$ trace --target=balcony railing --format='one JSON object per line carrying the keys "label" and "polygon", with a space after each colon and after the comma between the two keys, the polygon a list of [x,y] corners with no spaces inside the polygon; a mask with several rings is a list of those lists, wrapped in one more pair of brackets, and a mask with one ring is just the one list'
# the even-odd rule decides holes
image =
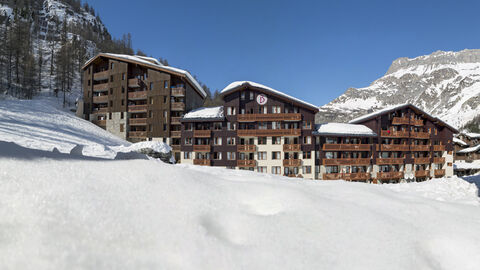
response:
{"label": "balcony railing", "polygon": [[283,147],[283,151],[287,152],[289,151],[296,152],[301,151],[301,145],[299,144],[284,144]]}
{"label": "balcony railing", "polygon": [[135,88],[140,87],[141,85],[141,80],[137,78],[131,78],[133,79],[128,79],[128,87]]}
{"label": "balcony railing", "polygon": [[404,173],[402,172],[380,172],[378,173],[377,174],[377,179],[382,180],[398,180],[403,178],[404,177]]}
{"label": "balcony railing", "polygon": [[410,149],[409,145],[403,144],[382,144],[376,146],[378,152],[379,151],[409,151]]}
{"label": "balcony railing", "polygon": [[99,114],[108,113],[108,108],[106,107],[102,107],[104,108],[93,108],[92,110],[92,114]]}
{"label": "balcony railing", "polygon": [[241,114],[237,115],[237,121],[240,122],[249,122],[264,121],[268,122],[269,121],[301,121],[303,116],[299,113],[279,113],[277,114]]}
{"label": "balcony railing", "polygon": [[128,112],[133,112],[131,113],[140,112],[146,112],[148,107],[148,105],[131,105],[129,106],[128,107]]}
{"label": "balcony railing", "polygon": [[139,91],[137,92],[129,92],[128,95],[128,99],[135,100],[139,100],[148,98],[147,97],[147,91]]}
{"label": "balcony railing", "polygon": [[133,125],[146,125],[147,123],[147,118],[132,118],[130,119],[129,120],[129,125],[135,126]]}
{"label": "balcony railing", "polygon": [[181,124],[180,119],[181,121],[181,117],[171,117],[171,124],[177,125]]}
{"label": "balcony railing", "polygon": [[206,166],[210,166],[211,164],[211,160],[207,159],[194,159],[193,162],[194,165]]}
{"label": "balcony railing", "polygon": [[434,145],[433,147],[433,151],[446,151],[446,146],[444,145]]}
{"label": "balcony railing", "polygon": [[392,124],[395,125],[409,125],[410,123],[409,118],[405,117],[394,117],[392,121]]}
{"label": "balcony railing", "polygon": [[410,124],[416,126],[423,126],[424,124],[422,119],[413,119],[413,117],[410,121]]}
{"label": "balcony railing", "polygon": [[415,176],[416,178],[420,178],[429,177],[430,173],[430,171],[428,170],[418,170],[420,171],[415,171]]}
{"label": "balcony railing", "polygon": [[194,130],[194,137],[199,138],[210,138],[211,136],[211,131],[209,130]]}
{"label": "balcony railing", "polygon": [[171,95],[175,97],[181,97],[185,96],[186,91],[185,88],[181,87],[175,87],[177,88],[172,88],[171,91]]}
{"label": "balcony railing", "polygon": [[237,160],[237,166],[240,167],[255,167],[256,165],[256,161],[254,160]]}
{"label": "balcony railing", "polygon": [[93,103],[108,103],[108,95],[105,95],[101,96],[94,96],[93,99]]}
{"label": "balcony railing", "polygon": [[130,131],[132,132],[128,132],[128,137],[133,138],[146,138],[147,136],[147,132],[145,131]]}
{"label": "balcony railing", "polygon": [[371,177],[370,173],[326,173],[328,174],[323,174],[323,180],[337,180],[356,181],[365,181],[370,179]]}
{"label": "balcony railing", "polygon": [[441,164],[445,163],[445,158],[443,157],[434,157],[433,159],[433,163],[437,164]]}
{"label": "balcony railing", "polygon": [[416,132],[412,131],[410,137],[413,138],[422,139],[426,139],[430,138],[430,133],[426,132]]}
{"label": "balcony railing", "polygon": [[431,147],[430,145],[411,145],[410,148],[411,151],[430,151]]}
{"label": "balcony railing", "polygon": [[329,165],[333,166],[344,165],[370,165],[371,161],[371,159],[369,158],[335,158],[331,159],[323,159],[323,165]]}
{"label": "balcony railing", "polygon": [[178,111],[184,111],[185,109],[185,103],[181,102],[172,102],[171,105],[171,110]]}
{"label": "balcony railing", "polygon": [[103,83],[101,84],[97,84],[93,85],[93,91],[96,92],[108,91],[108,83]]}
{"label": "balcony railing", "polygon": [[371,147],[371,145],[369,144],[324,144],[323,146],[323,150],[328,151],[370,151]]}
{"label": "balcony railing", "polygon": [[414,163],[417,164],[429,164],[431,160],[431,158],[429,157],[420,157],[418,158],[414,158]]}
{"label": "balcony railing", "polygon": [[250,130],[238,130],[237,133],[238,136],[246,137],[265,136],[301,136],[301,129],[254,129]]}
{"label": "balcony railing", "polygon": [[96,124],[94,125],[102,126],[106,126],[106,120],[93,120],[92,123]]}
{"label": "balcony railing", "polygon": [[237,145],[237,151],[240,152],[255,152],[256,150],[256,145]]}
{"label": "balcony railing", "polygon": [[97,72],[93,74],[93,78],[95,81],[104,80],[108,79],[108,70],[104,70],[106,71],[98,72]]}
{"label": "balcony railing", "polygon": [[379,165],[399,164],[404,164],[405,159],[403,158],[377,158],[376,160],[376,164]]}
{"label": "balcony railing", "polygon": [[170,134],[172,138],[180,138],[181,136],[181,131],[170,131]]}
{"label": "balcony railing", "polygon": [[283,166],[286,167],[296,167],[301,166],[301,162],[302,163],[300,159],[284,159],[283,162]]}
{"label": "balcony railing", "polygon": [[441,177],[445,176],[445,169],[436,169],[438,170],[434,170],[434,173],[435,177]]}
{"label": "balcony railing", "polygon": [[194,145],[193,147],[193,151],[198,152],[210,152],[211,150],[211,146],[209,145]]}
{"label": "balcony railing", "polygon": [[181,151],[181,145],[171,145],[172,150],[175,151]]}
{"label": "balcony railing", "polygon": [[384,137],[404,138],[408,138],[409,136],[409,132],[407,131],[398,131],[382,130],[381,132],[381,136]]}

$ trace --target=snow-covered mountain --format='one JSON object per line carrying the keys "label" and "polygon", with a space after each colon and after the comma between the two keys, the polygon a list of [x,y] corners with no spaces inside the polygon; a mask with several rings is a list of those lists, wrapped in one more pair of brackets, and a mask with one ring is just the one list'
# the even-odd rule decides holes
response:
{"label": "snow-covered mountain", "polygon": [[411,103],[443,119],[451,125],[460,128],[480,113],[480,49],[455,52],[438,51],[429,55],[412,58],[400,58],[394,61],[384,76],[373,82],[370,86],[363,88],[350,88],[343,94],[328,104],[320,107],[320,112],[317,116],[317,122],[347,121],[363,114],[396,104]]}

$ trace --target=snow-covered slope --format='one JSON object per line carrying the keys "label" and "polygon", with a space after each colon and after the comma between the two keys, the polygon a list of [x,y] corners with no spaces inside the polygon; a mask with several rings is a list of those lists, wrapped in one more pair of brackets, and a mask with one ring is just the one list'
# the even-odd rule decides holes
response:
{"label": "snow-covered slope", "polygon": [[455,127],[460,128],[480,113],[480,50],[464,50],[459,52],[448,52],[438,51],[430,55],[422,56],[411,59],[407,58],[400,58],[394,61],[386,74],[365,88],[350,88],[342,95],[328,104],[321,107],[317,118],[317,122],[342,121],[347,121],[366,113],[393,105],[411,103],[444,120]]}

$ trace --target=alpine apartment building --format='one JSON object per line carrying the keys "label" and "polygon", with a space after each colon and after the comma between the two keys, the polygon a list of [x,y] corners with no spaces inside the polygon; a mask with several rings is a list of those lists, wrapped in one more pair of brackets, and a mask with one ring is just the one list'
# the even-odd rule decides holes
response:
{"label": "alpine apartment building", "polygon": [[319,111],[316,106],[292,97],[266,86],[252,82],[244,81],[231,84],[220,92],[224,102],[223,106],[212,108],[200,108],[187,113],[182,119],[181,162],[207,166],[217,166],[304,178],[329,180],[342,179],[353,181],[378,182],[396,182],[402,179],[422,180],[453,175],[453,134],[459,132],[444,122],[409,104],[393,107],[358,118],[347,124],[342,123],[314,124],[315,114]]}
{"label": "alpine apartment building", "polygon": [[132,142],[151,140],[161,140],[172,146],[176,159],[180,159],[181,119],[186,112],[199,107],[203,105],[206,94],[202,87],[187,71],[163,65],[156,59],[147,57],[101,53],[89,60],[83,67],[83,114],[85,118],[119,137]]}

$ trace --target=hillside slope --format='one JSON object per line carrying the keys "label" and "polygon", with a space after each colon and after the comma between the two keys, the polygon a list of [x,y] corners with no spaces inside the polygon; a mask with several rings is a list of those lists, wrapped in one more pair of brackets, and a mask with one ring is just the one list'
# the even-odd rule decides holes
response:
{"label": "hillside slope", "polygon": [[364,88],[351,88],[339,97],[328,104],[320,107],[320,112],[317,117],[317,122],[347,121],[366,113],[393,105],[407,103],[411,103],[443,119],[453,126],[460,128],[480,114],[480,50],[464,50],[459,52],[448,52],[438,51],[432,54],[411,59],[407,58],[400,58],[394,61],[385,75],[374,82],[369,86]]}

